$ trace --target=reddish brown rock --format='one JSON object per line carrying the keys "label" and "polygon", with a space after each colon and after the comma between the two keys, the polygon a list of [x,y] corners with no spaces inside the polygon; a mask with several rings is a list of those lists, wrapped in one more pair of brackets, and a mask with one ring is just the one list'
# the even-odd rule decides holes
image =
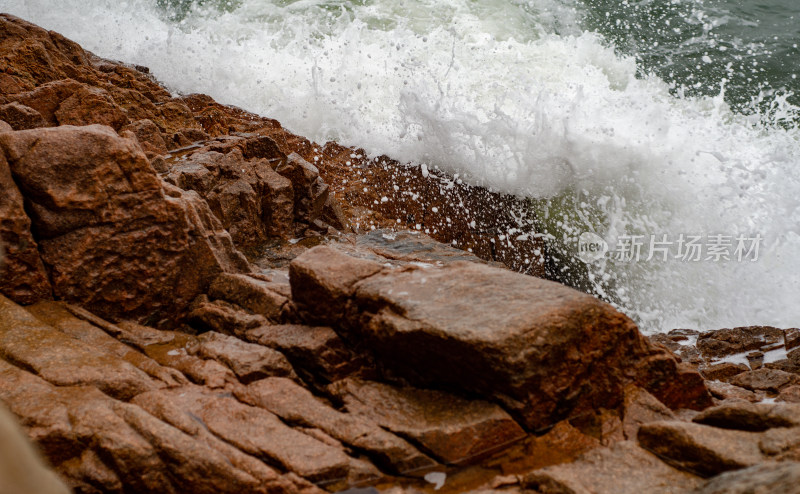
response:
{"label": "reddish brown rock", "polygon": [[357,480],[364,480],[364,476],[380,476],[375,469],[368,464],[348,457],[341,449],[327,445],[285,425],[274,415],[263,409],[247,406],[231,398],[212,394],[193,387],[185,387],[172,390],[163,390],[138,396],[133,402],[157,416],[162,416],[168,421],[164,413],[185,415],[187,419],[194,415],[215,435],[244,452],[257,458],[275,463],[312,481],[319,482],[329,482],[340,481],[352,475]]}
{"label": "reddish brown rock", "polygon": [[524,431],[497,405],[475,400],[469,401],[437,391],[395,387],[383,384],[347,379],[332,384],[328,389],[343,403],[348,412],[361,416],[403,437],[409,438],[419,444],[433,456],[446,463],[462,463],[497,450],[525,437]]}
{"label": "reddish brown rock", "polygon": [[719,400],[726,400],[730,399],[735,400],[742,400],[752,402],[760,401],[761,397],[754,392],[741,387],[726,383],[715,381],[710,381],[706,384],[713,397]]}
{"label": "reddish brown rock", "polygon": [[[557,284],[475,263],[456,263],[440,268],[409,267],[381,272],[381,264],[350,258],[330,247],[315,247],[293,261],[290,268],[293,298],[302,314],[339,326],[346,338],[365,344],[382,364],[420,386],[451,387],[497,400],[529,429],[548,427],[566,416],[603,407],[611,410],[621,403],[624,384],[638,382],[671,407],[680,401],[697,406],[697,397],[687,401],[683,386],[695,375],[699,384],[688,392],[700,389],[710,405],[710,399],[697,372],[682,368],[671,355],[648,344],[628,318],[598,300]],[[342,311],[349,315],[346,321],[341,321]]]}
{"label": "reddish brown rock", "polygon": [[238,392],[237,397],[250,404],[268,410],[290,424],[320,429],[334,438],[357,450],[366,452],[379,466],[397,474],[410,473],[422,468],[434,466],[435,462],[405,441],[369,421],[350,413],[343,413],[332,408],[313,396],[310,392],[292,381],[284,378],[268,378],[251,384],[244,390]]}
{"label": "reddish brown rock", "polygon": [[758,350],[763,347],[783,342],[783,331],[777,328],[766,326],[748,326],[746,327],[728,328],[702,333],[698,338],[696,345],[704,356],[718,358],[746,351]]}
{"label": "reddish brown rock", "polygon": [[23,130],[46,126],[47,124],[44,120],[39,112],[14,100],[13,102],[0,106],[0,119],[6,122],[11,126],[13,130]]}
{"label": "reddish brown rock", "polygon": [[294,210],[296,219],[305,223],[310,224],[319,217],[328,197],[328,187],[319,176],[319,170],[296,153],[292,153],[280,164],[276,167],[276,171],[291,181],[294,192]]}
{"label": "reddish brown rock", "polygon": [[208,293],[211,298],[224,300],[237,305],[275,322],[280,322],[285,316],[286,307],[289,301],[287,297],[281,294],[276,284],[245,275],[233,274],[223,274],[213,281],[209,289]]}
{"label": "reddish brown rock", "polygon": [[149,157],[166,154],[167,150],[166,143],[158,127],[150,119],[142,119],[131,123],[124,128],[124,130],[130,130],[137,138],[142,148]]}
{"label": "reddish brown rock", "polygon": [[787,353],[787,358],[765,364],[765,367],[795,374],[800,374],[800,348],[795,348]]}
{"label": "reddish brown rock", "polygon": [[710,365],[702,368],[701,373],[706,379],[713,380],[722,380],[724,381],[734,376],[750,370],[750,368],[743,364],[739,364],[727,362],[722,362],[724,363]]}
{"label": "reddish brown rock", "polygon": [[800,403],[800,385],[793,385],[782,389],[779,394],[776,400],[780,402],[780,401],[792,403]]}
{"label": "reddish brown rock", "polygon": [[38,129],[1,134],[0,140],[15,180],[26,198],[44,263],[50,273],[55,296],[70,301],[78,301],[86,307],[108,317],[126,316],[168,321],[179,318],[189,302],[221,272],[246,270],[250,267],[201,201],[176,189],[164,194],[161,183],[133,138],[121,138],[108,127],[65,127]]}
{"label": "reddish brown rock", "polygon": [[280,351],[286,355],[304,379],[311,381],[321,381],[327,383],[336,381],[354,373],[365,363],[363,359],[353,353],[330,327],[294,325],[269,325],[246,331],[243,337],[248,340]]}
{"label": "reddish brown rock", "polygon": [[245,342],[234,337],[214,332],[208,332],[198,336],[198,345],[189,348],[189,353],[205,359],[213,359],[225,365],[232,370],[242,383],[248,383],[271,376],[282,377],[296,377],[292,366],[281,353],[270,348]]}
{"label": "reddish brown rock", "polygon": [[177,163],[168,176],[168,180],[179,187],[196,191],[207,200],[212,210],[230,232],[236,244],[245,247],[261,244],[270,236],[289,237],[293,235],[293,216],[294,200],[292,182],[275,172],[267,159],[246,159],[238,145],[245,147],[247,140],[241,138],[232,141],[226,155],[216,151],[205,151],[194,153],[185,160]]}
{"label": "reddish brown rock", "polygon": [[224,334],[242,336],[249,330],[267,324],[267,320],[262,316],[254,314],[238,306],[222,301],[208,301],[204,296],[198,298],[193,305],[188,318],[190,325],[202,331],[214,331]]}
{"label": "reddish brown rock", "polygon": [[758,433],[716,428],[699,424],[674,421],[666,421],[641,425],[638,434],[638,441],[641,446],[677,468],[708,477],[727,471],[748,467],[763,462],[765,458],[758,446],[760,437]]}
{"label": "reddish brown rock", "polygon": [[40,258],[37,244],[31,232],[31,222],[24,209],[23,199],[13,179],[4,155],[0,152],[0,293],[19,303],[30,304],[38,300],[51,297],[51,289],[47,274]]}
{"label": "reddish brown rock", "polygon": [[635,386],[629,386],[625,391],[625,396],[623,412],[622,427],[625,439],[632,440],[636,439],[639,427],[643,424],[657,421],[672,420],[676,419],[675,415],[672,411],[650,394],[644,390]]}
{"label": "reddish brown rock", "polygon": [[591,451],[574,463],[549,467],[525,475],[522,482],[523,487],[538,492],[552,493],[599,494],[687,494],[702,485],[702,480],[697,477],[673,468],[659,460],[657,457],[638,447],[632,442],[627,441],[614,444],[610,449],[602,448]]}
{"label": "reddish brown rock", "polygon": [[59,125],[86,125],[95,124],[106,125],[118,130],[128,123],[128,119],[124,113],[116,104],[107,92],[99,88],[81,87],[64,100],[60,104],[54,115]]}
{"label": "reddish brown rock", "polygon": [[800,379],[797,375],[774,369],[765,368],[738,374],[729,380],[730,383],[753,391],[758,391],[762,390],[774,393],[778,392],[783,388],[791,385],[800,384]]}
{"label": "reddish brown rock", "polygon": [[131,492],[151,493],[178,492],[219,493],[247,492],[270,493],[319,492],[302,480],[283,477],[262,463],[259,468],[253,467],[254,457],[248,463],[241,452],[233,453],[222,444],[198,440],[135,406],[116,401],[89,387],[56,387],[0,359],[0,396],[14,414],[21,418],[28,435],[36,442],[58,471],[77,492]]}
{"label": "reddish brown rock", "polygon": [[3,316],[0,320],[0,356],[7,360],[32,371],[42,378],[58,386],[93,385],[109,395],[124,400],[128,400],[140,393],[157,388],[156,383],[143,372],[127,362],[99,352],[43,323],[27,311],[0,295],[0,312]]}
{"label": "reddish brown rock", "polygon": [[800,405],[788,404],[754,403],[741,402],[737,403],[728,403],[710,408],[702,412],[693,419],[694,422],[721,428],[751,431],[763,431],[771,428],[800,427]]}

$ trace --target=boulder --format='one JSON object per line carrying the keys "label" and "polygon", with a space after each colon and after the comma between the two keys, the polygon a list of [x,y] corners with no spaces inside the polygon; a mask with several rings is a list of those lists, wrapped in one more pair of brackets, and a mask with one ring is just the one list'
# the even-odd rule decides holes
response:
{"label": "boulder", "polygon": [[451,464],[463,463],[496,451],[526,436],[525,432],[508,414],[495,404],[476,400],[467,400],[439,391],[397,387],[379,383],[345,379],[332,384],[328,389],[339,400],[343,403],[348,412],[358,415],[418,444],[440,461]]}
{"label": "boulder", "polygon": [[671,406],[679,405],[703,408],[711,400],[697,371],[681,367],[671,354],[651,345],[638,331],[632,321],[603,302],[559,284],[476,263],[456,262],[440,268],[408,266],[393,270],[371,261],[352,258],[327,245],[313,248],[294,260],[289,268],[293,299],[301,316],[334,326],[348,340],[359,343],[372,352],[378,362],[420,387],[442,387],[456,389],[498,401],[526,427],[534,430],[550,426],[568,416],[601,408],[613,409],[621,404],[625,384],[638,383]]}
{"label": "boulder", "polygon": [[209,288],[208,294],[213,299],[221,299],[247,309],[253,313],[263,316],[272,321],[279,322],[284,318],[286,307],[289,301],[287,297],[276,291],[275,284],[246,275],[234,274],[223,274],[216,278]]}
{"label": "boulder", "polygon": [[247,261],[233,247],[228,236],[199,199],[177,189],[162,191],[162,184],[132,136],[120,137],[110,128],[99,126],[76,127],[61,126],[0,134],[0,145],[9,163],[12,175],[25,199],[44,264],[49,272],[54,295],[63,300],[79,302],[85,307],[109,318],[131,317],[165,322],[180,319],[189,303],[221,272],[250,270]]}
{"label": "boulder", "polygon": [[642,425],[638,432],[638,441],[641,446],[677,468],[703,476],[708,477],[727,471],[748,467],[762,462],[766,459],[759,449],[759,441],[760,437],[758,433],[716,428],[699,424],[676,421],[665,421]]}
{"label": "boulder", "polygon": [[750,369],[747,365],[728,362],[725,362],[706,366],[701,369],[701,373],[707,380],[720,380],[724,381],[734,376],[750,370]]}
{"label": "boulder", "polygon": [[675,420],[676,416],[671,410],[646,391],[636,386],[628,386],[625,390],[622,424],[622,429],[626,440],[636,440],[639,427],[643,424],[659,421],[670,420]]}

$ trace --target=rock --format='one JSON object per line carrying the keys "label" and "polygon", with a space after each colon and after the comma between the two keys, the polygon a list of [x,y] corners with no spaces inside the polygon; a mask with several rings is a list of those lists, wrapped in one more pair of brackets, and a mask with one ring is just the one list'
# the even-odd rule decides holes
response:
{"label": "rock", "polygon": [[787,358],[765,364],[765,367],[795,374],[800,374],[800,348],[798,348],[787,352]]}
{"label": "rock", "polygon": [[294,325],[268,325],[249,330],[243,335],[244,339],[275,349],[286,355],[304,379],[311,381],[317,381],[321,380],[325,383],[336,381],[354,373],[365,363],[363,358],[357,357],[344,343],[341,339],[330,327]]}
{"label": "rock", "polygon": [[790,492],[795,492],[800,481],[800,463],[792,462],[784,463],[766,463],[731,472],[726,472],[711,479],[703,486],[697,489],[694,494],[742,494]]}
{"label": "rock", "polygon": [[346,379],[330,385],[328,390],[343,402],[348,412],[361,416],[401,436],[412,440],[442,462],[452,464],[462,463],[481,455],[486,455],[525,437],[525,433],[511,417],[496,405],[476,400],[469,401],[438,391],[395,387],[383,384]]}
{"label": "rock", "polygon": [[747,351],[758,350],[763,347],[783,342],[783,331],[777,328],[766,326],[748,326],[746,327],[728,328],[702,333],[698,338],[696,345],[705,357],[719,358]]}
{"label": "rock", "polygon": [[[263,243],[271,236],[289,238],[293,237],[294,199],[291,181],[274,171],[267,159],[245,159],[240,148],[231,146],[226,155],[215,151],[202,150],[193,154],[185,161],[179,163],[169,172],[168,181],[182,188],[196,191],[207,200],[213,212],[230,232],[236,244],[243,247],[256,246]],[[239,139],[232,143],[237,144],[247,141]]]}
{"label": "rock", "polygon": [[14,182],[7,162],[3,153],[0,153],[0,293],[21,304],[29,304],[51,297],[51,288],[46,271],[39,255],[38,246],[31,232],[31,222],[24,208],[23,198]]}
{"label": "rock", "polygon": [[771,460],[780,461],[800,461],[800,427],[794,427],[790,428],[776,428],[770,429],[764,432],[760,441],[759,446],[762,452],[770,457]]}
{"label": "rock", "polygon": [[293,302],[302,310],[307,309],[303,317],[312,322],[318,321],[325,325],[334,325],[339,323],[343,317],[346,305],[356,283],[381,271],[382,266],[373,262],[355,259],[333,248],[321,246],[310,250],[293,261],[290,266],[290,280]]}
{"label": "rock", "polygon": [[602,446],[599,440],[583,433],[565,420],[557,424],[545,434],[541,436],[530,435],[482,463],[484,468],[492,468],[506,475],[518,474],[553,465],[573,462],[586,452]]}
{"label": "rock", "polygon": [[714,397],[720,400],[734,399],[735,400],[743,400],[751,402],[760,401],[761,398],[752,391],[727,383],[715,381],[709,381],[707,384],[708,389]]}
{"label": "rock", "polygon": [[223,274],[216,278],[209,288],[208,294],[212,298],[224,300],[245,308],[252,312],[275,322],[280,322],[285,316],[286,307],[289,301],[287,297],[276,291],[275,284],[244,275],[234,274]]}
{"label": "rock", "polygon": [[149,157],[166,154],[167,152],[167,145],[157,125],[151,119],[142,119],[134,122],[124,127],[124,130],[129,130],[136,136],[142,148]]}
{"label": "rock", "polygon": [[294,192],[294,206],[295,216],[297,220],[310,224],[320,215],[328,196],[328,187],[319,178],[319,170],[296,153],[291,153],[285,161],[276,167],[277,172],[291,181]]}
{"label": "rock", "polygon": [[703,406],[711,400],[700,376],[693,370],[681,367],[673,356],[647,342],[628,318],[596,299],[561,285],[475,263],[455,263],[439,268],[407,267],[382,271],[381,264],[351,258],[326,245],[313,248],[293,261],[290,268],[293,299],[301,316],[335,326],[347,340],[357,341],[370,350],[381,364],[421,387],[446,387],[497,400],[526,427],[535,430],[553,425],[564,417],[599,408],[613,409],[621,403],[623,386],[637,382],[671,407],[682,400],[688,406]]}
{"label": "rock", "polygon": [[726,380],[734,376],[750,370],[750,369],[747,365],[726,362],[707,366],[701,369],[701,373],[707,380]]}
{"label": "rock", "polygon": [[317,428],[349,446],[365,453],[380,467],[397,474],[402,474],[437,465],[436,463],[404,440],[390,433],[378,426],[353,414],[340,412],[323,403],[308,391],[292,381],[285,378],[269,378],[252,383],[243,391],[237,392],[237,397],[249,404],[263,408],[275,414],[289,424]]}
{"label": "rock", "polygon": [[129,363],[94,350],[83,343],[68,336],[43,323],[21,307],[0,295],[0,313],[4,314],[0,321],[0,355],[5,359],[30,370],[50,383],[60,386],[93,385],[109,395],[124,400],[128,400],[140,393],[155,389],[156,385],[146,374]]}
{"label": "rock", "polygon": [[782,389],[778,395],[775,401],[783,402],[796,403],[800,403],[800,385],[793,385]]}
{"label": "rock", "polygon": [[191,325],[203,331],[214,331],[220,333],[239,336],[244,334],[249,330],[258,327],[267,323],[266,319],[262,316],[251,313],[233,304],[221,301],[210,302],[201,298],[193,306],[188,319]]}
{"label": "rock", "polygon": [[189,349],[189,353],[205,359],[213,359],[225,365],[232,370],[242,383],[248,383],[271,376],[282,377],[296,377],[291,365],[281,353],[266,347],[245,342],[233,337],[211,331],[198,336],[199,345]]}
{"label": "rock", "polygon": [[15,418],[0,406],[0,478],[3,484],[3,492],[9,494],[24,494],[28,493],[51,494],[69,494],[69,490],[62,482],[48,467],[31,445],[28,439],[20,429]]}
{"label": "rock", "polygon": [[13,102],[0,106],[0,119],[6,122],[15,130],[23,130],[46,126],[47,124],[39,112],[14,100]]}
{"label": "rock", "polygon": [[90,387],[56,387],[0,359],[0,396],[15,415],[23,418],[23,426],[72,487],[79,492],[134,492],[149,493],[178,492],[216,493],[251,492],[316,492],[307,484],[283,477],[262,463],[260,469],[243,469],[236,456],[222,446],[212,447],[157,419],[136,406],[119,402]]}
{"label": "rock", "polygon": [[125,361],[167,386],[181,385],[188,383],[186,377],[177,370],[163,366],[115,338],[104,330],[108,323],[97,325],[99,318],[88,320],[76,317],[65,304],[59,302],[45,301],[26,308],[36,318],[69,336],[84,343],[88,348],[97,353],[104,353],[108,355]]}
{"label": "rock", "polygon": [[119,131],[128,121],[126,115],[116,104],[111,96],[103,89],[84,86],[76,90],[67,98],[61,102],[58,108],[54,113],[59,125],[74,125],[78,126],[95,124],[106,125]]}
{"label": "rock", "polygon": [[142,153],[133,137],[121,138],[109,128],[98,126],[79,127],[63,126],[0,134],[0,144],[9,162],[12,175],[26,199],[43,261],[50,274],[54,295],[63,300],[80,302],[83,306],[108,318],[128,317],[158,321],[179,319],[190,302],[221,272],[249,270],[249,266],[241,254],[234,249],[227,234],[216,224],[203,202],[176,189],[165,195],[160,181]]}
{"label": "rock", "polygon": [[779,370],[767,368],[760,369],[739,374],[729,380],[730,383],[753,391],[763,390],[774,393],[778,393],[781,389],[790,385],[800,384],[800,378],[796,375]]}
{"label": "rock", "polygon": [[760,437],[757,433],[723,429],[692,423],[673,421],[666,421],[641,425],[638,434],[638,441],[641,446],[677,468],[703,476],[709,477],[726,471],[749,467],[766,460],[759,449],[758,442]]}
{"label": "rock", "polygon": [[523,487],[538,492],[554,493],[597,494],[681,494],[690,492],[702,484],[701,479],[671,467],[660,461],[657,457],[638,447],[632,442],[626,441],[612,445],[609,449],[602,448],[591,451],[574,463],[548,467],[525,475],[522,482]]}
{"label": "rock", "polygon": [[635,440],[640,426],[647,423],[658,421],[671,420],[675,420],[676,416],[672,411],[650,394],[641,388],[634,386],[630,386],[625,389],[625,395],[623,412],[622,427],[624,434],[624,438],[628,440]]}
{"label": "rock", "polygon": [[707,409],[694,417],[693,422],[721,428],[749,431],[762,431],[776,427],[780,428],[800,426],[800,405],[788,404],[775,404],[738,402],[739,403],[727,403]]}
{"label": "rock", "polygon": [[787,329],[784,329],[784,346],[787,351],[789,351],[795,348],[800,347],[800,328],[791,328]]}
{"label": "rock", "polygon": [[133,402],[159,417],[159,410],[179,410],[191,422],[192,415],[197,417],[213,434],[246,453],[260,459],[276,464],[314,482],[332,482],[347,478],[351,474],[380,476],[377,472],[367,464],[348,457],[341,449],[330,446],[285,425],[274,415],[261,408],[250,407],[223,395],[215,395],[193,387],[170,389],[139,395]]}

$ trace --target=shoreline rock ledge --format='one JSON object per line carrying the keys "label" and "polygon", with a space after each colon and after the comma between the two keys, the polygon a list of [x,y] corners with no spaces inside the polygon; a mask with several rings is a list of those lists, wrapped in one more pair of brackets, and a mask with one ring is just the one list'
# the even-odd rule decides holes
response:
{"label": "shoreline rock ledge", "polygon": [[[0,401],[66,486],[76,493],[409,493],[636,493],[703,494],[752,491],[760,485],[791,493],[800,479],[800,408],[799,331],[744,327],[705,333],[682,330],[649,340],[631,320],[606,303],[553,282],[513,272],[546,275],[546,249],[540,240],[498,243],[511,226],[520,202],[485,189],[455,183],[437,174],[426,175],[387,158],[369,160],[362,151],[330,143],[320,145],[284,130],[278,122],[218,103],[206,95],[173,96],[142,67],[101,59],[60,35],[0,13],[0,240],[5,254],[0,267]],[[0,464],[0,491],[27,492],[4,468]],[[0,442],[0,460],[15,457],[17,440]],[[17,427],[0,413],[4,430]],[[42,471],[30,454],[31,474]]]}
{"label": "shoreline rock ledge", "polygon": [[292,295],[301,316],[310,322],[336,327],[341,337],[368,350],[382,367],[418,386],[451,389],[497,401],[530,431],[544,430],[561,420],[600,409],[615,409],[623,402],[624,388],[630,384],[639,385],[673,408],[703,409],[712,403],[699,375],[642,336],[633,322],[608,304],[557,283],[477,263],[458,262],[439,268],[418,267],[384,268],[380,263],[348,256],[330,246],[318,246],[295,259],[289,267]]}

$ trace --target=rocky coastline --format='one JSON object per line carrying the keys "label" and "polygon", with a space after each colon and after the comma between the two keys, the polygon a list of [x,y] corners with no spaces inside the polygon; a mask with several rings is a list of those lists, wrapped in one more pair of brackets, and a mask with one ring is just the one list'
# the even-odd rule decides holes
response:
{"label": "rocky coastline", "polygon": [[286,130],[277,122],[196,94],[174,96],[142,67],[101,59],[60,35],[0,13],[0,367],[0,400],[61,482],[41,474],[41,465],[18,467],[16,479],[2,463],[27,447],[8,433],[0,442],[0,480],[11,492],[140,493],[192,492],[321,493],[696,493],[795,492],[800,476],[800,329],[752,327],[678,329],[648,339],[629,318],[598,299],[559,284],[543,238],[513,236],[518,221],[537,224],[521,200],[461,182],[435,170],[422,170],[331,142],[320,145]]}

